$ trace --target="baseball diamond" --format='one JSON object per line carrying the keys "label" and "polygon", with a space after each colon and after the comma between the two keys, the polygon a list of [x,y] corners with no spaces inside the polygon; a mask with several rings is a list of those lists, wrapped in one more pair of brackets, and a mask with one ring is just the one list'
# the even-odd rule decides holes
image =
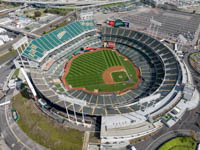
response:
{"label": "baseball diamond", "polygon": [[98,93],[99,92],[119,92],[124,91],[128,89],[137,87],[140,81],[139,73],[139,69],[133,64],[124,56],[115,50],[111,49],[107,49],[103,48],[105,49],[99,49],[95,51],[85,53],[74,56],[69,62],[66,68],[66,71],[63,78],[62,78],[67,88],[67,89],[76,88],[82,89],[86,91]]}

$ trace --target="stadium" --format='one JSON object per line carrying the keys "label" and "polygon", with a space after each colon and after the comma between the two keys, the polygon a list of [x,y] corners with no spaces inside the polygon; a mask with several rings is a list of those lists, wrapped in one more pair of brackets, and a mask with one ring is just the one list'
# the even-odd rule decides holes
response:
{"label": "stadium", "polygon": [[[18,62],[18,66],[25,66],[27,72],[39,99],[45,100],[52,108],[50,112],[60,117],[77,125],[81,125],[88,127],[98,126],[100,130],[101,143],[125,141],[144,136],[155,132],[164,126],[161,122],[163,116],[174,108],[186,95],[190,94],[190,100],[194,99],[198,94],[193,86],[190,73],[185,65],[168,46],[156,39],[146,34],[126,28],[120,28],[105,26],[97,26],[94,20],[80,20],[69,23],[69,24],[30,42],[20,56],[23,60]],[[180,110],[179,117],[186,111],[184,109]]]}

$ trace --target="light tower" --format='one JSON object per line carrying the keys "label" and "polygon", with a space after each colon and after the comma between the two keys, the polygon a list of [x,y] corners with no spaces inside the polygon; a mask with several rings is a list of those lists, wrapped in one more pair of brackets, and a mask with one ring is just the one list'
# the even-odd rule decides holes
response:
{"label": "light tower", "polygon": [[18,54],[23,67],[24,69],[25,67],[24,60],[22,59],[22,55],[21,54],[23,51],[22,46],[26,47],[26,46],[28,42],[28,38],[25,36],[18,41],[12,45],[12,46],[15,51],[16,49]]}
{"label": "light tower", "polygon": [[179,34],[178,39],[178,51],[182,51],[183,46],[187,41],[187,39],[181,34]]}
{"label": "light tower", "polygon": [[161,25],[163,24],[159,22],[155,20],[154,20],[153,16],[150,20],[150,25],[148,29],[150,33],[150,34],[152,37],[156,37],[158,33],[159,27],[163,26]]}

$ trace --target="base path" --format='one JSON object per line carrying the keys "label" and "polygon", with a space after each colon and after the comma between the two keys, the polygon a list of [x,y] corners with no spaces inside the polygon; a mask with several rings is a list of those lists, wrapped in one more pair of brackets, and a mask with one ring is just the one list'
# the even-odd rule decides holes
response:
{"label": "base path", "polygon": [[122,71],[126,72],[126,68],[125,70],[124,66],[115,66],[111,67],[105,70],[102,76],[105,84],[115,84],[115,81],[113,80],[112,73],[114,72],[118,72]]}

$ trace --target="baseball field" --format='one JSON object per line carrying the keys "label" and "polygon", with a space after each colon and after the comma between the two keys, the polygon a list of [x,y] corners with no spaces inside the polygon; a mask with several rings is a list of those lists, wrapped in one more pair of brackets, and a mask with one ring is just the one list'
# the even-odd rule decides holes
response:
{"label": "baseball field", "polygon": [[139,82],[140,82],[139,73],[139,69],[130,61],[124,56],[120,55],[116,50],[108,49],[101,49],[95,51],[89,52],[82,54],[77,55],[72,58],[67,65],[65,75],[61,78],[63,79],[65,83],[64,83],[68,89],[83,89],[87,91],[98,93],[99,92],[115,92],[137,87]]}

